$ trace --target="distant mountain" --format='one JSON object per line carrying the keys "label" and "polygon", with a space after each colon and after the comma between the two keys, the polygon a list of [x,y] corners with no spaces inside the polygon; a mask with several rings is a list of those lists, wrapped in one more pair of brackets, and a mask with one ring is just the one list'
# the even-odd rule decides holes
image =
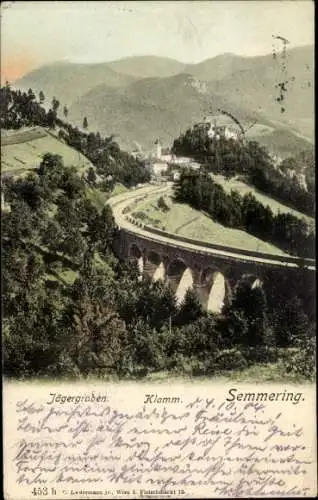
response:
{"label": "distant mountain", "polygon": [[[275,59],[272,54],[264,56],[252,57],[240,57],[233,54],[224,54],[195,65],[187,66],[186,71],[192,74],[201,80],[211,81],[214,92],[230,97],[233,101],[248,109],[253,109],[272,121],[278,121],[294,128],[308,138],[313,140],[314,132],[314,46],[305,46],[287,50],[285,59],[282,53],[278,53]],[[280,94],[279,84],[285,82],[286,91],[284,95],[284,100],[280,103],[276,101]]]}
{"label": "distant mountain", "polygon": [[[152,147],[157,137],[164,143],[171,144],[174,138],[194,123],[201,120],[212,110],[223,108],[229,109],[245,124],[260,120],[260,116],[256,113],[230,101],[226,96],[211,92],[211,84],[199,82],[192,75],[180,74],[167,78],[150,78],[139,80],[125,87],[115,89],[105,85],[98,86],[77,100],[70,109],[70,119],[80,126],[84,116],[87,116],[90,130],[99,130],[106,134],[114,133],[121,144],[130,149],[137,142],[147,148]],[[264,124],[269,124],[268,120],[264,119]]]}
{"label": "distant mountain", "polygon": [[248,58],[240,56],[230,53],[224,53],[212,58],[207,59],[199,63],[195,64],[189,64],[185,67],[184,71],[195,76],[201,80],[209,81],[220,80],[223,78],[233,74],[237,71],[241,70],[245,66],[248,59],[255,59],[253,58]]}
{"label": "distant mountain", "polygon": [[182,63],[181,62],[170,58],[157,56],[134,56],[125,58],[108,63],[109,67],[115,71],[124,74],[132,76],[139,79],[142,78],[163,77],[167,77],[175,75],[184,71],[186,64]]}
{"label": "distant mountain", "polygon": [[[250,135],[284,156],[301,147],[307,148],[314,135],[314,46],[287,49],[285,59],[282,53],[253,57],[244,57],[226,53],[199,63],[186,65],[172,59],[153,56],[138,56],[100,64],[57,63],[37,69],[16,82],[14,86],[26,89],[43,90],[50,102],[53,95],[71,108],[69,118],[80,126],[85,115],[88,119],[89,128],[104,133],[115,133],[123,146],[130,148],[136,141],[148,149],[157,137],[169,144],[179,133],[207,115],[215,115],[220,107],[229,111],[247,126],[256,121]],[[277,101],[280,95],[279,83],[285,84],[286,91],[282,102]]]}
{"label": "distant mountain", "polygon": [[153,77],[168,77],[179,73],[184,69],[185,64],[175,60],[163,57],[153,56],[137,56],[135,57],[130,57],[110,62],[90,64],[66,62],[58,62],[40,67],[36,69],[14,82],[14,87],[23,90],[27,90],[31,88],[37,92],[43,90],[50,103],[53,96],[57,97],[61,103],[69,105],[79,97],[100,84],[104,84],[113,87],[121,87],[129,84],[137,79]]}
{"label": "distant mountain", "polygon": [[54,95],[63,104],[69,105],[86,92],[103,83],[116,88],[127,85],[135,80],[133,76],[119,74],[110,68],[108,63],[90,64],[83,64],[63,62],[58,62],[53,64],[41,67],[31,72],[15,82],[13,86],[24,90],[31,88],[36,92],[43,91],[49,103]]}
{"label": "distant mountain", "polygon": [[[233,75],[238,71],[251,71],[251,70],[272,72],[275,68],[280,67],[284,60],[282,52],[277,52],[276,57],[270,54],[259,56],[241,56],[231,53],[225,53],[203,61],[199,63],[186,65],[185,71],[192,74],[198,78],[210,81],[217,80],[221,80],[226,77]],[[300,68],[308,65],[307,71],[313,71],[314,59],[314,45],[305,45],[286,50],[286,68],[288,73],[298,73]]]}
{"label": "distant mountain", "polygon": [[267,132],[253,135],[252,131],[251,129],[251,134],[247,134],[251,139],[255,139],[273,153],[283,158],[291,156],[297,156],[301,152],[309,153],[313,151],[313,146],[312,142],[298,135],[287,128],[281,127],[273,128]]}

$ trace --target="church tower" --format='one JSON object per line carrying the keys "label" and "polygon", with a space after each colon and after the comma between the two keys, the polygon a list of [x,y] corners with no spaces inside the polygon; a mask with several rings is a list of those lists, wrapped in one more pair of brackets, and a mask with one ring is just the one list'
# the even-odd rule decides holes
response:
{"label": "church tower", "polygon": [[156,139],[155,143],[156,147],[156,154],[157,158],[161,158],[162,152],[162,147],[161,143],[159,139]]}

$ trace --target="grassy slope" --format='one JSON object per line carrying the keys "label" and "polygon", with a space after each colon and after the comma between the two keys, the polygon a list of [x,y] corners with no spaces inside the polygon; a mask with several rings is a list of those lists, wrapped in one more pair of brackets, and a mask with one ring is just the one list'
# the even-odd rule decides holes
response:
{"label": "grassy slope", "polygon": [[138,219],[138,213],[143,212],[142,221],[146,224],[152,225],[170,232],[175,233],[191,238],[232,247],[270,253],[276,255],[284,255],[284,252],[269,243],[263,241],[243,231],[225,227],[220,224],[215,222],[207,216],[185,204],[174,203],[170,197],[166,196],[166,201],[170,208],[169,212],[164,212],[158,209],[156,198],[149,199],[141,203],[134,208],[134,214]]}
{"label": "grassy slope", "polygon": [[118,195],[126,192],[130,190],[124,186],[124,185],[120,183],[116,183],[114,188],[110,196],[110,197]]}
{"label": "grassy slope", "polygon": [[[46,278],[50,281],[58,281],[65,285],[69,285],[73,284],[78,277],[79,273],[77,269],[72,269],[63,263],[60,269],[53,269],[46,263],[46,274],[45,272]],[[111,274],[113,272],[109,266],[102,260],[98,253],[94,253],[94,262],[97,267],[102,268]],[[56,262],[60,262],[60,256],[56,253]]]}
{"label": "grassy slope", "polygon": [[192,376],[185,374],[181,375],[177,374],[171,374],[171,372],[157,372],[149,375],[142,380],[142,382],[164,383],[194,383],[196,384],[211,381],[225,384],[230,382],[237,383],[263,384],[268,382],[277,383],[307,384],[309,383],[307,379],[299,375],[291,373],[287,373],[281,361],[276,363],[260,364],[259,363],[242,370],[230,370],[221,374],[208,376]]}
{"label": "grassy slope", "polygon": [[94,188],[91,187],[87,188],[87,195],[88,197],[96,207],[99,210],[101,210],[109,198],[120,194],[129,191],[124,185],[120,183],[116,183],[114,188],[112,192],[110,193]]}
{"label": "grassy slope", "polygon": [[274,214],[283,213],[289,213],[299,218],[304,218],[309,224],[314,225],[314,219],[298,211],[293,209],[270,197],[262,193],[252,186],[250,186],[236,178],[232,178],[228,180],[222,175],[216,174],[211,174],[212,178],[219,184],[223,187],[225,191],[229,193],[233,190],[237,190],[241,196],[250,193],[254,195],[256,199],[260,202],[265,206],[269,206]]}
{"label": "grassy slope", "polygon": [[[164,386],[166,384],[197,384],[209,382],[226,384],[231,383],[245,383],[256,384],[273,383],[286,385],[287,383],[296,385],[303,384],[312,384],[307,379],[301,376],[286,372],[282,363],[279,362],[265,365],[260,364],[256,364],[243,370],[230,370],[219,375],[203,376],[194,376],[184,373],[183,374],[164,371],[155,372],[137,380],[138,384],[148,383],[161,384]],[[84,378],[86,383],[98,383],[106,381],[115,383],[120,381],[117,376],[110,374],[106,374],[100,379],[93,377]],[[61,384],[69,380],[67,377],[59,378],[54,379],[44,378],[34,378],[29,380],[34,384],[39,384],[51,383],[53,380],[55,384]],[[136,382],[136,379],[127,377],[124,382]]]}
{"label": "grassy slope", "polygon": [[[75,166],[80,172],[85,170],[92,165],[86,157],[58,139],[53,135],[44,130],[36,127],[44,132],[39,136],[32,128],[25,132],[25,137],[30,139],[25,141],[20,131],[16,133],[20,135],[21,141],[16,144],[5,144],[6,138],[2,135],[1,159],[2,166],[2,172],[11,174],[14,173],[21,174],[38,167],[43,155],[48,152],[52,152],[55,154],[61,155],[66,166]],[[10,138],[14,136],[11,132]]]}

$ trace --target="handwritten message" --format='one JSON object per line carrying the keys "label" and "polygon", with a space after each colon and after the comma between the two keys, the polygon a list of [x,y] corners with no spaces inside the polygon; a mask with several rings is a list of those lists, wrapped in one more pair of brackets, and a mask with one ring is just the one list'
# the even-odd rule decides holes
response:
{"label": "handwritten message", "polygon": [[314,398],[313,389],[306,389],[297,405],[294,401],[267,400],[267,388],[261,398],[253,396],[250,387],[234,400],[235,390],[211,384],[203,390],[202,386],[161,386],[155,390],[141,385],[99,386],[91,392],[78,390],[76,385],[63,387],[63,394],[48,385],[26,389],[20,384],[6,389],[8,405],[4,409],[11,414],[5,430],[7,484],[15,493],[9,497],[29,499],[39,495],[46,498],[173,497],[214,497],[309,496],[316,493]]}

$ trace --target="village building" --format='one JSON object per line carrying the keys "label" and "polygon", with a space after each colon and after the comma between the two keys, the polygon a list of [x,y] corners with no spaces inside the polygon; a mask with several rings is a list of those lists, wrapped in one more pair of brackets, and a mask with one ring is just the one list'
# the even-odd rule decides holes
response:
{"label": "village building", "polygon": [[210,139],[214,138],[218,140],[222,138],[228,139],[232,139],[237,140],[239,136],[238,132],[235,127],[224,125],[218,125],[209,120],[204,120],[204,121],[194,125],[194,129],[200,129],[204,130],[207,134]]}
{"label": "village building", "polygon": [[168,170],[168,164],[165,162],[152,162],[151,165],[151,170],[154,176],[160,176],[165,172]]}

